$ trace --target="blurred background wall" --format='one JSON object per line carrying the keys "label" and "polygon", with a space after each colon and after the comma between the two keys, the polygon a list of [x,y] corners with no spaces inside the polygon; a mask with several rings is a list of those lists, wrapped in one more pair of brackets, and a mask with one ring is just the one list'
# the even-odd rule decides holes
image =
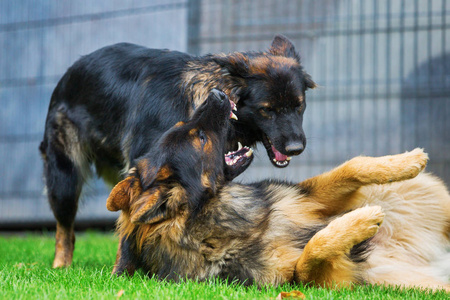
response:
{"label": "blurred background wall", "polygon": [[[287,169],[275,169],[268,160],[263,146],[257,153],[258,158],[238,180],[245,181],[271,177],[298,181],[327,170],[356,155],[381,155],[397,153],[423,146],[431,158],[428,169],[443,178],[450,185],[450,4],[445,0],[371,0],[363,1],[341,0],[162,0],[46,0],[0,0],[0,228],[53,224],[53,217],[43,192],[42,165],[38,152],[38,146],[42,138],[46,113],[51,93],[62,74],[76,59],[103,46],[118,42],[131,42],[155,48],[166,48],[198,54],[267,49],[274,35],[281,32],[292,40],[301,54],[304,66],[320,87],[307,93],[308,107],[305,114],[304,127],[308,142],[305,153],[293,159]],[[77,219],[79,224],[111,224],[117,215],[106,211],[105,202],[109,190],[97,179],[85,191]]]}

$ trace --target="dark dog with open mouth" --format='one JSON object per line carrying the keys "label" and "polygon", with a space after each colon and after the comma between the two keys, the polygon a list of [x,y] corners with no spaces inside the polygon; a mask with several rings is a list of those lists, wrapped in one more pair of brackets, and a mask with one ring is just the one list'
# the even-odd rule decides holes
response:
{"label": "dark dog with open mouth", "polygon": [[138,267],[152,275],[175,280],[186,278],[202,280],[213,277],[226,278],[250,284],[281,284],[287,282],[303,282],[329,287],[338,287],[363,282],[400,286],[450,290],[449,284],[438,278],[436,273],[443,264],[433,267],[433,260],[449,258],[450,197],[442,182],[429,174],[421,173],[429,157],[420,149],[398,155],[379,157],[357,157],[328,172],[297,184],[277,181],[265,181],[247,185],[226,182],[224,175],[229,168],[236,176],[251,158],[251,148],[243,147],[231,157],[224,157],[229,114],[231,107],[227,100],[212,93],[194,114],[190,121],[177,124],[160,138],[150,154],[142,158],[130,172],[129,176],[114,187],[107,201],[107,208],[112,211],[122,210],[118,223],[120,242],[113,274],[133,274]]}
{"label": "dark dog with open mouth", "polygon": [[91,174],[91,165],[95,165],[97,173],[107,181],[115,185],[133,165],[135,159],[148,153],[162,134],[177,122],[188,120],[214,87],[218,87],[226,93],[237,107],[237,117],[228,130],[227,151],[236,150],[240,143],[251,146],[258,142],[263,142],[271,162],[278,167],[286,167],[289,163],[290,156],[299,154],[305,149],[306,141],[302,126],[303,114],[306,106],[305,91],[316,86],[300,64],[300,59],[292,43],[284,36],[276,36],[267,52],[240,52],[197,57],[175,51],[151,49],[124,43],[103,48],[83,57],[71,66],[59,82],[53,93],[47,117],[44,138],[40,148],[44,162],[44,175],[50,204],[57,221],[56,248],[54,267],[71,265],[74,243],[73,225],[77,209],[78,199],[84,183]]}

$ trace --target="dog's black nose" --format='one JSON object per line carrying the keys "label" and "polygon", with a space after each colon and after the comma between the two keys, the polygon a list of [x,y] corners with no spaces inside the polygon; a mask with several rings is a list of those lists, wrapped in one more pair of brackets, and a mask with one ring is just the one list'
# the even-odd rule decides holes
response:
{"label": "dog's black nose", "polygon": [[287,144],[285,148],[286,152],[290,154],[291,155],[298,155],[302,153],[304,149],[304,144],[301,142],[291,142]]}
{"label": "dog's black nose", "polygon": [[227,99],[227,95],[223,92],[221,90],[217,89],[215,89],[215,88],[211,90],[211,94],[212,92],[216,98],[221,102],[222,102]]}

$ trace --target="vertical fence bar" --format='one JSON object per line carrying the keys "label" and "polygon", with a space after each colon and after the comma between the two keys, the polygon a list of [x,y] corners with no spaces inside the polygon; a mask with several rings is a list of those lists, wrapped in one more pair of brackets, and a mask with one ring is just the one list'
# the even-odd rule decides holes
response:
{"label": "vertical fence bar", "polygon": [[[443,61],[446,62],[447,60],[446,38],[446,29],[447,31],[446,24],[446,17],[447,13],[446,6],[446,0],[442,0],[441,17],[441,29],[442,49],[441,51],[443,56]],[[446,75],[448,74],[447,65],[446,63],[443,64],[442,81],[442,86],[446,86]]]}
{"label": "vertical fence bar", "polygon": [[391,73],[391,42],[392,30],[391,26],[392,19],[391,4],[391,0],[387,0],[386,7],[386,15],[387,19],[386,30],[386,53],[385,51],[386,59],[385,58],[386,66],[386,79],[385,84],[386,94],[386,98],[388,102],[386,106],[385,115],[387,116],[386,121],[387,121],[386,128],[388,128],[388,132],[386,134],[388,135],[387,142],[387,147],[389,152],[393,151],[392,146],[391,139],[393,138],[392,131],[394,130],[391,130],[392,126],[391,120],[392,114],[390,109],[393,101],[391,93],[392,82]]}
{"label": "vertical fence bar", "polygon": [[[359,115],[362,116],[364,115],[364,110],[365,106],[364,104],[366,99],[365,96],[364,67],[364,57],[365,49],[364,40],[364,36],[366,28],[365,21],[365,1],[360,1],[360,6],[359,11],[360,15],[359,17],[360,31],[361,33],[359,37],[359,68],[359,95],[358,99],[359,105]],[[363,151],[364,147],[363,143],[364,139],[364,134],[365,124],[361,124],[360,129],[360,135],[358,141],[358,146],[360,150],[358,151]]]}
{"label": "vertical fence bar", "polygon": [[187,46],[187,52],[196,55],[200,54],[200,35],[201,13],[201,0],[188,0],[188,22],[187,31],[188,29],[187,38],[188,43]]}
{"label": "vertical fence bar", "polygon": [[[332,41],[331,40],[332,52],[332,65],[331,80],[329,80],[332,90],[332,96],[327,99],[327,104],[331,111],[330,115],[331,117],[328,121],[327,127],[330,128],[332,144],[330,145],[333,147],[327,147],[328,150],[333,148],[337,151],[333,151],[333,155],[329,155],[330,159],[334,162],[340,159],[340,151],[339,142],[340,134],[339,129],[336,125],[340,125],[339,124],[338,108],[341,104],[340,91],[340,76],[338,75],[339,67],[340,56],[339,45],[339,40],[341,37],[338,32],[340,31],[339,20],[339,5],[338,1],[334,1],[333,6],[334,13],[334,17],[330,18],[331,26],[337,34],[329,37]],[[333,123],[335,123],[334,127],[330,122]]]}
{"label": "vertical fence bar", "polygon": [[346,43],[347,47],[345,56],[346,66],[345,71],[347,75],[347,80],[346,84],[349,86],[346,89],[347,93],[350,93],[347,98],[348,107],[346,117],[348,121],[351,117],[351,122],[346,125],[346,131],[345,142],[347,146],[346,151],[348,155],[352,154],[356,152],[353,146],[353,143],[350,142],[352,136],[355,136],[351,133],[357,125],[353,122],[353,117],[352,117],[354,105],[354,100],[353,95],[354,91],[353,84],[354,86],[354,81],[352,69],[352,58],[354,54],[351,52],[353,49],[353,35],[348,34],[352,28],[353,24],[353,6],[351,0],[347,0],[346,3],[347,18],[346,27],[347,36],[346,37]]}
{"label": "vertical fence bar", "polygon": [[[422,102],[418,95],[420,91],[419,86],[420,83],[419,78],[419,74],[416,73],[419,67],[418,49],[419,41],[419,7],[418,9],[419,4],[418,0],[414,0],[414,28],[413,30],[414,34],[413,43],[413,68],[414,72],[412,73],[414,85],[414,95],[411,95],[412,99],[411,100],[414,109],[413,112],[414,124],[418,124],[419,118],[417,111]],[[422,142],[419,137],[420,136],[421,126],[415,126],[413,144],[413,146],[419,145],[418,142]],[[423,104],[428,105],[427,102]]]}
{"label": "vertical fence bar", "polygon": [[[405,0],[401,0],[400,15],[400,26],[399,30],[400,36],[399,43],[400,41],[400,52],[399,61],[400,59],[399,68],[400,68],[399,73],[399,81],[398,83],[400,87],[403,86],[404,78],[404,61],[405,57],[404,52],[404,46],[405,40],[404,36],[405,32]],[[400,131],[401,141],[400,143],[401,147],[401,151],[404,151],[406,146],[404,140],[405,133],[406,129],[405,130],[406,125],[403,117],[400,127]]]}
{"label": "vertical fence bar", "polygon": [[[375,115],[377,120],[379,121],[381,117],[380,111],[381,111],[380,107],[383,101],[377,98],[377,94],[378,82],[377,78],[378,58],[378,31],[379,13],[378,0],[373,0],[373,21],[372,25],[373,43],[372,47],[373,49],[372,71],[371,90],[372,94],[371,99],[371,108]],[[384,151],[378,151],[378,145],[381,144],[375,141],[380,141],[379,130],[382,125],[377,122],[373,122],[372,126],[372,135],[370,139],[366,139],[366,142],[370,141],[371,145],[371,150],[378,154]]]}

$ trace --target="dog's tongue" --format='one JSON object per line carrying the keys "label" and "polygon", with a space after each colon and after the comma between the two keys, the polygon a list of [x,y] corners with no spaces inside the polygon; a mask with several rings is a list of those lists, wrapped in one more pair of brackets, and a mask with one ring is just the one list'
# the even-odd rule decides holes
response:
{"label": "dog's tongue", "polygon": [[272,150],[275,155],[275,159],[278,161],[283,161],[287,160],[288,156],[281,153],[272,145]]}

